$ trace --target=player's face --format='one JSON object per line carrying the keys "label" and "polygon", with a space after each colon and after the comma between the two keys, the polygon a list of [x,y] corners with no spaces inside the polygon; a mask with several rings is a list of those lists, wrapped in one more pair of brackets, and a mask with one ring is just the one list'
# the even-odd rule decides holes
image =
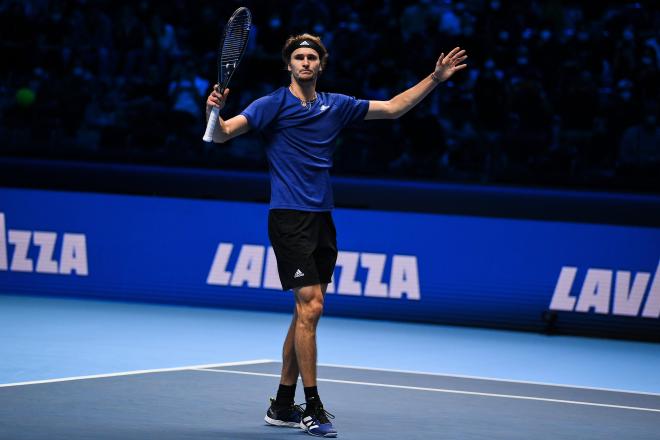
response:
{"label": "player's face", "polygon": [[320,68],[320,61],[317,53],[315,50],[307,48],[297,48],[291,55],[288,69],[292,74],[295,80],[301,82],[312,81],[317,78]]}

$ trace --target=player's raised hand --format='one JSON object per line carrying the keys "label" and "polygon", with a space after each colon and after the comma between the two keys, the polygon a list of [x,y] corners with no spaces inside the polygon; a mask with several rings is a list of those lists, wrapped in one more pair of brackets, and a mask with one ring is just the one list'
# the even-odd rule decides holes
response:
{"label": "player's raised hand", "polygon": [[459,47],[455,47],[446,56],[442,52],[435,66],[434,76],[441,82],[443,82],[450,78],[454,73],[468,66],[465,64],[460,64],[467,58],[466,51]]}
{"label": "player's raised hand", "polygon": [[229,89],[228,88],[224,90],[223,94],[220,94],[217,83],[212,92],[208,97],[206,102],[207,108],[216,107],[221,110],[224,106],[229,93]]}

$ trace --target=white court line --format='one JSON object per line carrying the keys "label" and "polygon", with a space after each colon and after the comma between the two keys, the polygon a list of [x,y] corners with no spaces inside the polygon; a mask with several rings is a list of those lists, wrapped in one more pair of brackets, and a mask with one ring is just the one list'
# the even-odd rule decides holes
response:
{"label": "white court line", "polygon": [[[653,412],[660,413],[660,409],[627,406],[608,404],[589,402],[555,399],[536,397],[489,393],[454,390],[435,388],[420,387],[399,385],[365,382],[316,378],[320,382],[325,382],[368,386],[390,388],[411,390],[437,392],[456,394],[506,398],[524,400],[528,400],[548,402],[611,408]],[[205,368],[194,368],[195,371],[204,371],[218,373],[226,373],[279,378],[279,374],[260,373],[231,370],[217,370]]]}
{"label": "white court line", "polygon": [[371,371],[387,372],[422,375],[468,379],[485,380],[492,381],[513,383],[544,386],[561,387],[579,389],[633,394],[646,395],[660,397],[660,393],[644,392],[619,389],[592,387],[553,383],[551,383],[506,379],[478,376],[461,375],[440,373],[434,373],[418,371],[377,368],[364,367],[336,364],[318,364],[318,366],[326,367],[352,369]]}
{"label": "white court line", "polygon": [[71,377],[33,381],[12,383],[4,384],[0,384],[0,387],[8,387],[28,385],[51,383],[71,381],[90,379],[114,377],[123,376],[163,372],[182,371],[193,369],[213,368],[224,367],[248,365],[273,362],[272,360],[264,359],[256,360],[233,362],[218,364],[211,364],[179,367],[147,370],[138,370],[123,372],[103,374]]}

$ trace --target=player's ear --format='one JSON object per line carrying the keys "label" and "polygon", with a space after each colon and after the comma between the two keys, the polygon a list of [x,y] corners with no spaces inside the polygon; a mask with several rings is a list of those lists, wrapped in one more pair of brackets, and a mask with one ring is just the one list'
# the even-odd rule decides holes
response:
{"label": "player's ear", "polygon": [[287,65],[287,69],[289,72],[292,71],[291,65],[289,62]]}

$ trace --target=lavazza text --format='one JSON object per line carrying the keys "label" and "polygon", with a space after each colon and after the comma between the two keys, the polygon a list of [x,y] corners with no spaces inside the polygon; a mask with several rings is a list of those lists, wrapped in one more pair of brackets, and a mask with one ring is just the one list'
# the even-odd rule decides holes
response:
{"label": "lavazza text", "polygon": [[641,271],[634,273],[627,270],[612,270],[601,268],[587,268],[578,296],[572,296],[573,285],[579,268],[569,266],[565,266],[561,269],[550,305],[550,310],[588,313],[592,310],[597,314],[652,318],[660,318],[660,261],[652,280],[651,273]]}
{"label": "lavazza text", "polygon": [[[377,253],[339,251],[336,265],[340,268],[338,279],[334,280],[328,287],[327,293],[334,293],[345,295],[415,300],[421,300],[417,257],[412,255],[391,255],[389,263],[389,282],[382,282],[388,262],[388,255]],[[245,284],[251,288],[281,289],[273,247],[253,244],[242,244],[236,257],[233,243],[219,243],[206,282],[212,285],[241,287]],[[229,271],[230,260],[235,262]],[[355,278],[365,278],[363,282]]]}
{"label": "lavazza text", "polygon": [[[86,239],[85,234],[71,233],[64,233],[59,243],[57,232],[6,229],[4,213],[0,213],[0,270],[15,272],[33,272],[51,274],[88,276],[88,269]],[[8,244],[13,245],[13,252],[9,260]],[[38,248],[36,255],[36,265],[30,255],[34,255],[34,247]],[[59,244],[59,253],[55,251]]]}

